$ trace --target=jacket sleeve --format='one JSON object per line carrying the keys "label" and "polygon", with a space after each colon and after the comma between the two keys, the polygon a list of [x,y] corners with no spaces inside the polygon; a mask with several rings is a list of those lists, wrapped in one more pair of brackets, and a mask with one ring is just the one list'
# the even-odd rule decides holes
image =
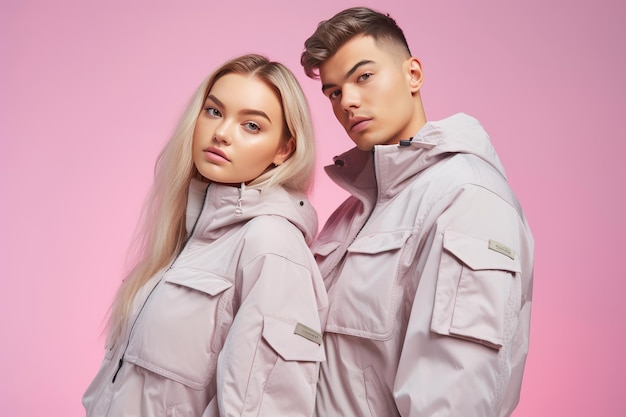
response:
{"label": "jacket sleeve", "polygon": [[492,192],[476,186],[468,186],[446,203],[447,207],[437,219],[416,264],[422,264],[419,289],[412,306],[394,388],[396,403],[402,417],[451,416],[479,417],[490,416],[509,416],[518,402],[528,344],[532,281],[532,237],[520,210]]}
{"label": "jacket sleeve", "polygon": [[[276,416],[309,416],[313,414],[315,391],[318,376],[319,362],[325,359],[321,338],[320,300],[326,295],[319,292],[322,281],[316,270],[286,258],[293,247],[277,253],[266,253],[256,256],[241,266],[240,288],[241,303],[218,359],[217,370],[217,388],[220,417],[269,415]],[[302,240],[303,250],[309,251]]]}

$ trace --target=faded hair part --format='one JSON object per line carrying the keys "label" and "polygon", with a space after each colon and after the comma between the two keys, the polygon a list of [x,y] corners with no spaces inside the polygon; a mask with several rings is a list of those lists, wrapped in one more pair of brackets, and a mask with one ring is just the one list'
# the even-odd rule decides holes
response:
{"label": "faded hair part", "polygon": [[305,49],[301,56],[301,63],[307,76],[314,79],[319,78],[319,67],[336,53],[339,48],[357,35],[370,36],[378,43],[387,43],[397,46],[411,56],[410,50],[402,29],[397,25],[396,21],[388,15],[366,7],[354,7],[339,12],[329,20],[321,21],[313,35],[306,40],[304,45]]}

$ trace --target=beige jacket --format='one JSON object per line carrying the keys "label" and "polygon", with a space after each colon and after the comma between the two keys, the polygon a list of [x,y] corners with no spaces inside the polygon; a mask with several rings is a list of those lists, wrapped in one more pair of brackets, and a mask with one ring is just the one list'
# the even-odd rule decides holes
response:
{"label": "beige jacket", "polygon": [[307,244],[316,232],[318,218],[306,198],[291,195],[279,187],[264,191],[231,187],[194,181],[191,187],[187,212],[189,239],[180,254],[167,269],[155,275],[137,295],[127,335],[123,343],[108,350],[100,370],[84,395],[83,401],[88,417],[121,416],[207,416],[312,416],[319,364],[324,358],[321,336],[327,305],[327,298],[321,277]]}
{"label": "beige jacket", "polygon": [[400,145],[375,146],[374,152],[352,150],[337,158],[326,170],[332,179],[352,194],[329,219],[313,248],[328,291],[330,306],[324,339],[327,361],[322,364],[316,407],[318,417],[350,416],[463,417],[508,416],[517,404],[528,345],[533,269],[533,238],[518,202],[506,181],[505,173],[487,135],[476,120],[462,113],[442,121],[427,123],[413,139]]}

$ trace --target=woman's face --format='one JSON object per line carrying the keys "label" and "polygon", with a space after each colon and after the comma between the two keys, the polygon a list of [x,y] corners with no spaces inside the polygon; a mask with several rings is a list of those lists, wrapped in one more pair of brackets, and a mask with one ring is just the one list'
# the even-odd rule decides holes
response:
{"label": "woman's face", "polygon": [[280,101],[274,91],[263,82],[249,76],[231,73],[223,76],[216,81],[210,90],[201,112],[196,121],[193,139],[193,161],[201,175],[213,182],[236,185],[254,180],[273,164],[280,164],[290,155],[291,140],[287,146],[283,138],[283,114]]}

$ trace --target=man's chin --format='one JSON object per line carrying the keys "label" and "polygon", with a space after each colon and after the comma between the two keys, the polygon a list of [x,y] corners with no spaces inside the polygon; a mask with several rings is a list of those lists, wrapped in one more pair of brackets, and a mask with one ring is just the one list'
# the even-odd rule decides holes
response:
{"label": "man's chin", "polygon": [[352,136],[350,134],[350,138],[359,150],[366,151],[371,151],[374,147],[376,144],[366,140],[362,137],[358,137]]}
{"label": "man's chin", "polygon": [[374,147],[374,145],[369,145],[371,144],[365,145],[358,145],[357,143],[357,148],[362,151],[372,151]]}

